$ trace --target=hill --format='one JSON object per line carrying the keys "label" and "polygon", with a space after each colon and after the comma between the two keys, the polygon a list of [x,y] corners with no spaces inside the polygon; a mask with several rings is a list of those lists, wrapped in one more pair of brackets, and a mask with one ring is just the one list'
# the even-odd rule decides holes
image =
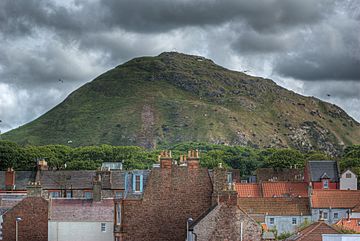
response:
{"label": "hill", "polygon": [[281,87],[271,80],[247,75],[241,72],[232,71],[217,65],[213,61],[200,57],[171,52],[167,52],[155,57],[135,58],[101,75],[72,93],[60,104],[36,120],[2,135],[3,139],[23,144],[67,144],[75,146],[103,144],[122,145],[138,145],[150,148],[187,141],[198,141],[218,144],[245,145],[260,147],[292,147],[303,151],[320,150],[333,155],[339,154],[343,146],[360,143],[360,125],[337,106],[312,97],[305,97]]}

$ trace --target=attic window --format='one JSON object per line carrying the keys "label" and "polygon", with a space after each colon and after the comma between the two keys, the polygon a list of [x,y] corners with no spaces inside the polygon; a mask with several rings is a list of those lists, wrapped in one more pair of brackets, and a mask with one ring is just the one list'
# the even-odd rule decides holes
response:
{"label": "attic window", "polygon": [[351,173],[346,173],[346,178],[352,178],[352,177]]}
{"label": "attic window", "polygon": [[101,223],[101,232],[106,232],[106,223]]}
{"label": "attic window", "polygon": [[139,174],[134,174],[133,177],[133,191],[136,192],[141,193],[143,190],[143,175]]}
{"label": "attic window", "polygon": [[329,180],[323,180],[323,187],[324,189],[328,189],[329,187]]}

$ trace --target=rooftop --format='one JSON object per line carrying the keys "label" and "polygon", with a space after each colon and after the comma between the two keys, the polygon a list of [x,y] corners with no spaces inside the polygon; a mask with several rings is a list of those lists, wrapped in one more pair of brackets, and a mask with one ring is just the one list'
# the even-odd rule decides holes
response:
{"label": "rooftop", "polygon": [[266,214],[274,216],[306,215],[310,215],[309,198],[301,197],[303,198],[291,198],[279,197],[275,198],[265,197],[259,197],[257,198],[238,198],[238,205],[246,212],[251,215],[254,214]]}
{"label": "rooftop", "polygon": [[341,229],[349,230],[354,231],[358,233],[360,233],[360,218],[352,218],[348,219],[344,218],[340,220],[335,224],[335,225]]}
{"label": "rooftop", "polygon": [[320,181],[322,177],[326,176],[327,177],[332,181],[334,182],[338,182],[339,180],[339,171],[337,161],[331,160],[323,160],[319,161],[309,161],[307,165],[308,165],[310,176],[310,180],[313,181]]}
{"label": "rooftop", "polygon": [[308,197],[307,183],[297,182],[264,182],[260,184],[236,183],[235,188],[238,193],[238,197]]}
{"label": "rooftop", "polygon": [[92,200],[78,199],[51,199],[49,205],[49,220],[58,221],[95,221],[112,222],[114,218],[114,201],[111,199],[104,199],[99,202],[93,202]]}
{"label": "rooftop", "polygon": [[328,207],[335,208],[354,208],[360,201],[360,191],[358,190],[318,190],[314,189],[313,192],[311,202],[312,200],[312,207],[315,208],[330,208]]}
{"label": "rooftop", "polygon": [[285,240],[288,241],[322,241],[322,234],[336,234],[340,233],[339,231],[322,221],[320,221],[312,224],[306,227],[290,237]]}

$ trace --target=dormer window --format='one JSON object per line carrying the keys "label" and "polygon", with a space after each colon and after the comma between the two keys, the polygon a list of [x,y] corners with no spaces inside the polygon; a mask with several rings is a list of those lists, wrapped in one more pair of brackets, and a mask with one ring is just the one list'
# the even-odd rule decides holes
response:
{"label": "dormer window", "polygon": [[133,177],[133,191],[136,192],[142,193],[143,191],[143,175],[139,174],[134,174]]}
{"label": "dormer window", "polygon": [[232,174],[233,173],[229,172],[227,174],[227,182],[228,184],[233,182],[232,179]]}
{"label": "dormer window", "polygon": [[352,177],[351,173],[346,173],[346,178],[352,178]]}
{"label": "dormer window", "polygon": [[325,179],[327,180],[323,180],[323,187],[324,189],[328,189],[329,187],[329,180]]}

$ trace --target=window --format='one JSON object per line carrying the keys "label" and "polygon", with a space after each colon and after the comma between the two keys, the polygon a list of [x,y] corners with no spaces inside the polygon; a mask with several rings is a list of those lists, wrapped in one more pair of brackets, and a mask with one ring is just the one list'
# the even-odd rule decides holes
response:
{"label": "window", "polygon": [[227,183],[232,183],[232,173],[227,173]]}
{"label": "window", "polygon": [[297,224],[297,218],[292,218],[292,224],[295,225]]}
{"label": "window", "polygon": [[66,193],[66,198],[72,198],[72,191],[67,190]]}
{"label": "window", "polygon": [[333,217],[334,215],[334,219],[338,219],[339,215],[338,217],[338,213],[334,213]]}
{"label": "window", "polygon": [[328,189],[329,187],[329,180],[323,180],[323,187],[324,189]]}
{"label": "window", "polygon": [[270,218],[269,223],[270,221],[270,225],[274,225],[275,221],[275,219],[274,218]]}
{"label": "window", "polygon": [[60,192],[58,191],[53,191],[49,193],[50,198],[59,198],[60,196]]}
{"label": "window", "polygon": [[139,174],[134,174],[133,177],[133,191],[138,193],[142,193],[143,191],[143,175]]}
{"label": "window", "polygon": [[118,203],[116,205],[116,223],[117,225],[121,225],[121,205],[122,204]]}
{"label": "window", "polygon": [[140,176],[137,175],[135,178],[136,178],[135,183],[136,181],[135,186],[135,190],[136,192],[140,192]]}
{"label": "window", "polygon": [[346,173],[346,178],[352,178],[352,177],[351,173]]}
{"label": "window", "polygon": [[101,232],[106,232],[106,223],[101,223]]}
{"label": "window", "polygon": [[115,198],[117,199],[121,199],[123,195],[121,191],[116,191],[115,194]]}
{"label": "window", "polygon": [[326,221],[328,218],[328,213],[326,212],[323,213],[323,217]]}
{"label": "window", "polygon": [[87,191],[85,192],[84,193],[84,198],[87,199],[92,199],[92,192],[88,191]]}

